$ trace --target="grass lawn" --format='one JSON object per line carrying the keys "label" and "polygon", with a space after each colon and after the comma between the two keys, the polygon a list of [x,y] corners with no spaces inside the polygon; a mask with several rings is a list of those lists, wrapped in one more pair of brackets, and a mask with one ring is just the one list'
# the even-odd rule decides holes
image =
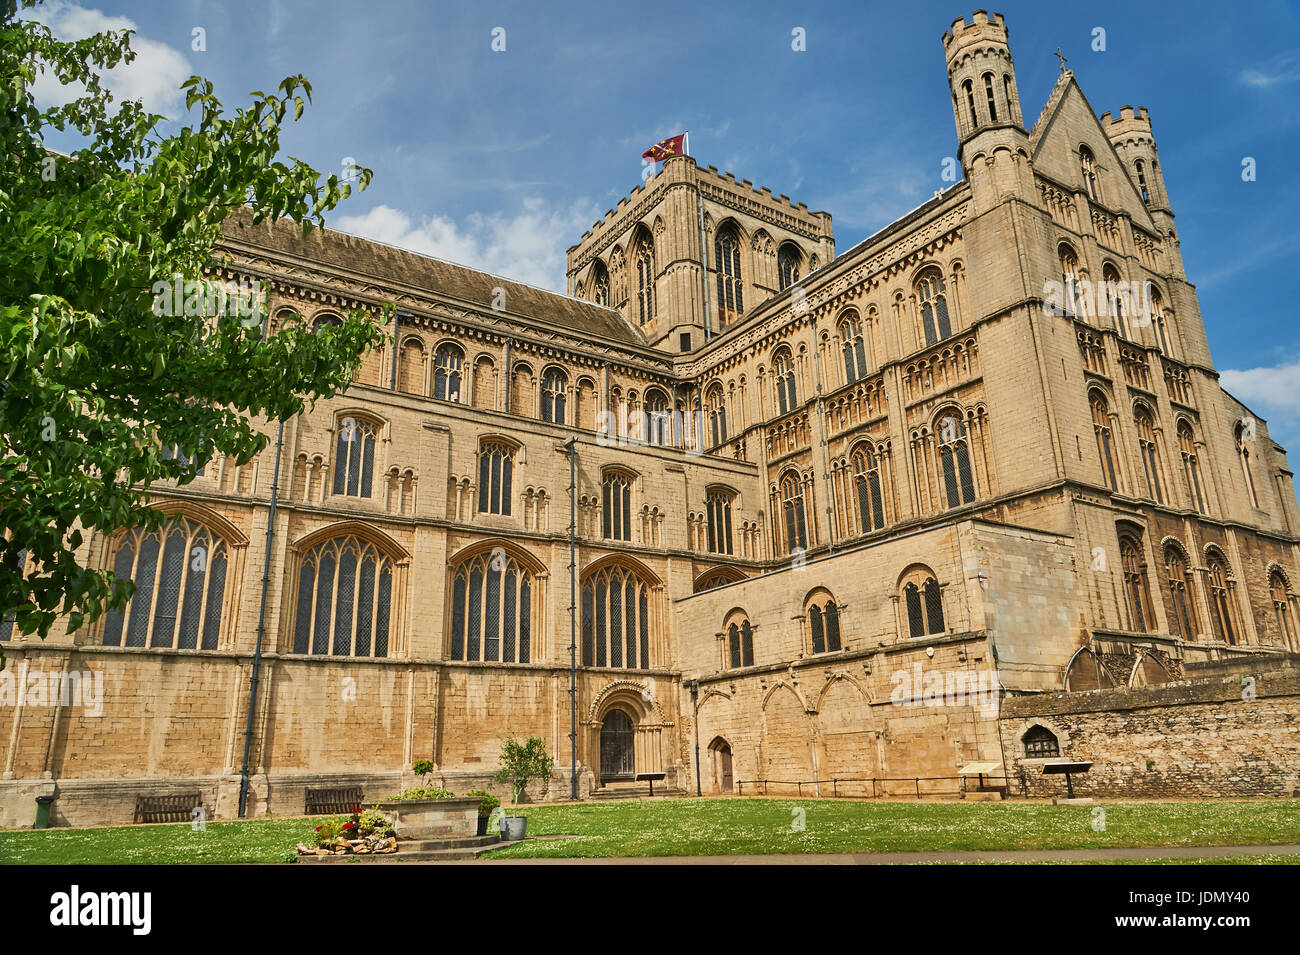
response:
{"label": "grass lawn", "polygon": [[[1229,864],[1289,863],[1299,860],[1266,852],[1269,844],[1300,843],[1300,800],[1246,800],[1106,803],[1103,829],[1094,830],[1094,807],[1059,807],[1038,803],[922,803],[728,798],[613,802],[571,805],[527,805],[529,835],[570,834],[581,838],[536,841],[493,853],[493,857],[582,857],[903,851],[1044,849],[1132,846],[1136,847],[1260,845],[1260,855],[1222,860]],[[319,819],[296,818],[237,822],[208,822],[205,831],[194,831],[189,824],[0,832],[0,864],[276,862],[292,860],[297,841],[310,841]],[[1173,865],[1216,861],[1211,849],[1203,858],[1167,861]]]}
{"label": "grass lawn", "polygon": [[[526,807],[529,835],[574,834],[583,838],[530,842],[491,854],[493,858],[581,857],[956,850],[1056,849],[1127,846],[1142,847],[1300,843],[1300,800],[1245,800],[1105,803],[1104,830],[1094,831],[1094,807],[1058,807],[1040,803],[927,803],[752,799],[693,799]],[[796,829],[795,809],[803,809],[803,829]]]}
{"label": "grass lawn", "polygon": [[0,831],[0,864],[98,864],[247,863],[284,862],[295,859],[297,841],[312,843],[320,818],[282,819],[223,822],[207,822],[205,831],[194,831],[189,823],[144,825],[82,829]]}

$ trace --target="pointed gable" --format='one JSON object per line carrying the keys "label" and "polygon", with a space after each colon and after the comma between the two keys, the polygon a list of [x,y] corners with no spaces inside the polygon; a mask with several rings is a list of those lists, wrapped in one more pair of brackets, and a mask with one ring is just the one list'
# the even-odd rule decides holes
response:
{"label": "pointed gable", "polygon": [[1032,158],[1036,171],[1047,177],[1072,188],[1082,188],[1078,149],[1085,144],[1096,158],[1100,188],[1100,205],[1118,213],[1127,213],[1135,224],[1153,233],[1158,231],[1127,168],[1114,149],[1100,121],[1090,105],[1071,71],[1064,71],[1058,80],[1031,134]]}

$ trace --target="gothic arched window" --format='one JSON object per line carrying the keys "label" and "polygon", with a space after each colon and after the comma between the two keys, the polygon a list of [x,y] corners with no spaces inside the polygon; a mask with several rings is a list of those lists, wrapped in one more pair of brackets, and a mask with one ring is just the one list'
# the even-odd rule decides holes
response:
{"label": "gothic arched window", "polygon": [[1096,202],[1100,202],[1097,171],[1095,158],[1091,150],[1086,146],[1081,146],[1079,150],[1079,156],[1081,175],[1084,187],[1090,199]]}
{"label": "gothic arched window", "polygon": [[644,414],[646,431],[649,443],[658,446],[668,446],[673,443],[672,422],[668,397],[663,391],[657,388],[646,389],[644,400]]}
{"label": "gothic arched window", "polygon": [[551,367],[545,370],[542,377],[541,418],[544,422],[566,424],[566,403],[567,375],[561,368]]}
{"label": "gothic arched window", "polygon": [[839,621],[839,608],[830,594],[820,591],[808,600],[805,607],[805,614],[808,621],[810,638],[811,652],[815,654],[838,651],[842,648]]}
{"label": "gothic arched window", "polygon": [[457,345],[445,343],[436,348],[433,389],[433,398],[459,403],[462,377],[463,352]]}
{"label": "gothic arched window", "polygon": [[111,567],[115,578],[134,581],[137,587],[128,604],[120,610],[109,610],[105,616],[103,644],[108,646],[153,647],[214,650],[218,648],[230,556],[228,542],[209,529],[186,518],[176,518],[152,531],[136,530],[127,533],[118,544]]}
{"label": "gothic arched window", "polygon": [[937,432],[939,440],[938,454],[947,505],[950,508],[973,502],[976,496],[973,473],[971,465],[966,423],[955,413],[942,416],[937,422]]}
{"label": "gothic arched window", "polygon": [[1259,504],[1251,467],[1251,455],[1249,445],[1254,439],[1254,424],[1253,420],[1248,423],[1239,423],[1235,431],[1236,449],[1243,478],[1250,502],[1253,507],[1258,508]]}
{"label": "gothic arched window", "polygon": [[1232,645],[1238,644],[1238,630],[1235,603],[1235,582],[1230,575],[1226,561],[1216,549],[1207,556],[1207,568],[1208,592],[1211,621],[1215,637],[1222,642]]}
{"label": "gothic arched window", "polygon": [[945,633],[945,627],[943,611],[942,592],[932,572],[923,568],[909,572],[904,579],[902,594],[908,625],[908,636],[913,638],[922,636]]}
{"label": "gothic arched window", "polygon": [[745,614],[738,612],[730,617],[725,629],[727,637],[728,662],[731,669],[754,665],[753,634],[753,627]]}
{"label": "gothic arched window", "polygon": [[650,668],[650,643],[652,587],[649,582],[633,569],[616,564],[607,566],[586,576],[582,584],[582,662],[584,666],[642,668]]}
{"label": "gothic arched window", "polygon": [[1161,294],[1153,284],[1148,283],[1146,287],[1147,295],[1146,307],[1148,311],[1158,346],[1162,354],[1170,355],[1168,332],[1166,325],[1166,315]]}
{"label": "gothic arched window", "polygon": [[994,93],[993,76],[990,72],[983,75],[989,119],[992,123],[998,122],[998,116]]}
{"label": "gothic arched window", "polygon": [[1180,549],[1170,542],[1165,548],[1165,561],[1166,579],[1173,611],[1172,617],[1174,633],[1184,640],[1195,640],[1198,626],[1194,604],[1189,586],[1186,561]]}
{"label": "gothic arched window", "polygon": [[373,544],[352,535],[325,540],[303,555],[299,569],[293,652],[299,654],[384,657],[388,655],[390,623],[393,616],[393,562]]}
{"label": "gothic arched window", "polygon": [[1058,254],[1062,276],[1063,292],[1064,299],[1063,304],[1065,314],[1071,316],[1077,314],[1077,306],[1079,287],[1079,264],[1077,255],[1072,247],[1063,242],[1058,248]]}
{"label": "gothic arched window", "polygon": [[742,285],[739,236],[733,225],[720,230],[715,239],[715,260],[718,278],[718,305],[721,312],[739,315],[743,313]]}
{"label": "gothic arched window", "polygon": [[655,300],[655,267],[653,242],[650,236],[643,231],[637,240],[633,254],[636,271],[639,320],[642,325],[654,318]]}
{"label": "gothic arched window", "polygon": [[1274,570],[1269,577],[1269,590],[1279,634],[1285,647],[1299,649],[1295,624],[1286,581],[1281,572]]}
{"label": "gothic arched window", "polygon": [[706,407],[711,429],[712,445],[716,447],[726,441],[728,436],[726,414],[722,385],[715,384],[706,392]]}
{"label": "gothic arched window", "polygon": [[371,496],[374,470],[375,445],[380,429],[379,421],[360,416],[352,415],[341,417],[338,421],[334,470],[333,493],[367,498]]}
{"label": "gothic arched window", "polygon": [[792,471],[783,476],[780,482],[779,491],[784,520],[786,550],[791,553],[798,549],[806,550],[808,543],[804,498],[801,481],[796,473]]}
{"label": "gothic arched window", "polygon": [[864,444],[854,451],[851,460],[858,507],[860,531],[864,533],[883,528],[885,524],[882,483],[878,456],[872,447]]}
{"label": "gothic arched window", "polygon": [[604,306],[610,306],[610,282],[608,270],[602,261],[597,260],[593,265],[589,288],[592,301],[596,304]]}
{"label": "gothic arched window", "polygon": [[1145,175],[1144,164],[1141,159],[1135,161],[1135,169],[1138,186],[1144,203],[1149,203],[1150,199]]}
{"label": "gothic arched window", "polygon": [[708,492],[706,496],[706,507],[708,519],[707,536],[708,550],[713,553],[733,554],[732,535],[732,507],[735,496],[733,492],[719,489]]}
{"label": "gothic arched window", "polygon": [[1199,464],[1194,437],[1190,424],[1185,421],[1180,421],[1177,431],[1181,458],[1193,506],[1198,512],[1205,513],[1205,508]]}
{"label": "gothic arched window", "polygon": [[[11,639],[16,619],[16,610],[0,620],[0,641],[6,641]],[[26,564],[26,548],[20,548],[17,553],[17,574],[22,575]],[[0,536],[0,543],[8,545],[8,541]]]}
{"label": "gothic arched window", "polygon": [[531,636],[533,617],[533,575],[502,547],[463,560],[452,572],[452,604],[450,646],[450,659],[456,660],[529,663],[531,658]]}
{"label": "gothic arched window", "polygon": [[846,379],[849,383],[857,381],[868,373],[865,341],[861,322],[856,311],[848,310],[838,326],[838,332],[844,360]]}
{"label": "gothic arched window", "polygon": [[1103,269],[1103,296],[1106,308],[1112,322],[1112,327],[1121,338],[1128,340],[1132,338],[1128,322],[1129,316],[1125,306],[1126,296],[1119,272],[1112,264],[1106,264]]}
{"label": "gothic arched window", "polygon": [[1120,548],[1122,571],[1128,608],[1134,631],[1142,632],[1152,632],[1155,625],[1155,617],[1146,575],[1146,566],[1140,542],[1135,538],[1126,534],[1120,536]]}
{"label": "gothic arched window", "polygon": [[783,415],[794,410],[797,406],[794,367],[789,348],[781,348],[773,355],[772,364],[772,373],[775,386],[779,413]]}
{"label": "gothic arched window", "polygon": [[1113,441],[1110,417],[1107,403],[1102,393],[1093,391],[1090,401],[1096,441],[1104,480],[1112,490],[1118,490],[1113,452]]}
{"label": "gothic arched window", "polygon": [[631,541],[631,517],[630,494],[632,477],[623,471],[607,471],[602,478],[602,536],[606,539]]}
{"label": "gothic arched window", "polygon": [[1033,726],[1022,737],[1026,758],[1055,758],[1060,756],[1059,743],[1058,739],[1051,731],[1041,726]]}
{"label": "gothic arched window", "polygon": [[940,271],[936,268],[928,270],[921,275],[916,284],[915,289],[917,300],[920,306],[925,345],[931,345],[948,338],[952,333],[943,277]]}
{"label": "gothic arched window", "polygon": [[1158,458],[1157,439],[1151,412],[1140,405],[1135,412],[1134,418],[1138,433],[1140,455],[1143,467],[1146,496],[1158,503],[1163,503],[1163,491]]}
{"label": "gothic arched window", "polygon": [[479,455],[478,512],[505,515],[511,515],[512,477],[514,448],[498,441],[486,441],[481,445]]}
{"label": "gothic arched window", "polygon": [[779,289],[783,291],[799,281],[802,258],[797,247],[789,243],[785,243],[780,248],[778,254]]}

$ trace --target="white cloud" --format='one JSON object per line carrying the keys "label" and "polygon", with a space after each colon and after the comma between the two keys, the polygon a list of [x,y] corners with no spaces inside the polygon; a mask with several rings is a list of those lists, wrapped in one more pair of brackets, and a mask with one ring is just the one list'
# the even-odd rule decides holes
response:
{"label": "white cloud", "polygon": [[[129,41],[137,57],[129,64],[120,64],[102,75],[104,86],[113,93],[116,100],[141,99],[146,109],[176,119],[184,111],[184,100],[179,87],[193,72],[186,58],[172,47],[141,37],[138,32]],[[74,42],[109,30],[138,30],[137,24],[129,18],[107,15],[96,9],[87,9],[65,0],[51,0],[30,13],[30,18],[47,26],[58,39]],[[33,94],[41,107],[66,104],[84,92],[79,84],[64,86],[48,71],[41,71],[33,87]]]}
{"label": "white cloud", "polygon": [[1300,445],[1300,358],[1279,365],[1241,370],[1229,369],[1220,371],[1222,387],[1268,421],[1270,435],[1281,444],[1290,448]]}
{"label": "white cloud", "polygon": [[1294,55],[1286,54],[1275,57],[1257,69],[1249,68],[1240,72],[1239,79],[1245,85],[1258,88],[1264,88],[1294,82],[1300,79],[1300,63]]}
{"label": "white cloud", "polygon": [[331,228],[502,276],[513,280],[560,292],[565,290],[565,252],[601,215],[595,204],[582,199],[565,208],[556,207],[537,197],[524,200],[522,210],[513,216],[502,212],[469,214],[460,224],[445,216],[424,217],[417,225],[406,212],[382,204],[361,215],[340,217],[328,223]]}

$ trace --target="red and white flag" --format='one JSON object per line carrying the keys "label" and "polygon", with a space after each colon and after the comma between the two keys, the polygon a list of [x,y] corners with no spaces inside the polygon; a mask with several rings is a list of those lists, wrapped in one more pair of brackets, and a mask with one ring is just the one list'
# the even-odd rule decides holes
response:
{"label": "red and white flag", "polygon": [[642,155],[643,159],[648,159],[654,162],[660,162],[670,157],[686,155],[686,142],[687,132],[673,137],[663,140],[647,149]]}

